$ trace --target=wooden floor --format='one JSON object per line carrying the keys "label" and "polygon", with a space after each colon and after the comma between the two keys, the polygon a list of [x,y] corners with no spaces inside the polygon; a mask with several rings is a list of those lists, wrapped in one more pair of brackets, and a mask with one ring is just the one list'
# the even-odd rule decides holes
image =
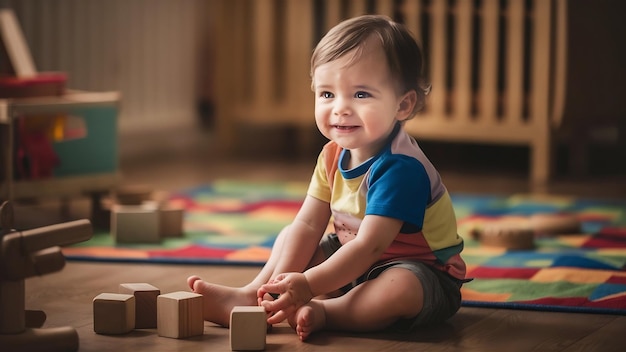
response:
{"label": "wooden floor", "polygon": [[[383,333],[357,334],[322,332],[315,335],[306,343],[301,343],[287,325],[277,325],[267,337],[267,351],[508,351],[623,351],[626,345],[626,316],[544,312],[463,307],[456,315],[444,324],[423,329],[412,334]],[[126,282],[148,282],[160,288],[163,293],[186,289],[185,278],[196,273],[209,281],[230,285],[242,285],[254,277],[259,268],[253,267],[116,264],[69,262],[62,271],[26,281],[26,308],[44,310],[48,317],[45,327],[72,326],[78,330],[81,351],[229,351],[229,330],[205,323],[204,336],[182,340],[158,337],[155,329],[137,330],[127,335],[115,336],[98,335],[93,332],[92,298],[103,292],[116,292],[118,284]],[[256,180],[292,180],[307,181],[313,166],[314,157],[288,159],[251,157],[241,159],[223,158],[212,151],[213,144],[202,139],[211,135],[186,143],[164,140],[151,156],[139,153],[129,145],[122,145],[121,169],[125,183],[151,185],[156,189],[171,190],[224,178]],[[457,168],[439,153],[435,153],[445,168],[440,170],[451,192],[487,192],[509,194],[529,191],[524,170],[499,170],[483,164],[469,169]],[[549,190],[556,194],[626,198],[623,174],[576,180],[562,180]],[[23,226],[37,226],[44,222],[54,221],[55,202],[17,205],[16,214]],[[71,202],[70,213],[72,217],[88,216],[86,201],[78,199]]]}

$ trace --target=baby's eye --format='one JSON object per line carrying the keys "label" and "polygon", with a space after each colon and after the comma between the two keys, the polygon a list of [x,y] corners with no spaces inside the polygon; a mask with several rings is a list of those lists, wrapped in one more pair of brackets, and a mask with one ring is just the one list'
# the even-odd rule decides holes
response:
{"label": "baby's eye", "polygon": [[324,91],[320,93],[320,97],[328,99],[333,97],[334,96],[333,93],[326,91]]}
{"label": "baby's eye", "polygon": [[367,98],[371,96],[369,93],[363,91],[359,91],[355,93],[355,97],[360,99],[365,98]]}

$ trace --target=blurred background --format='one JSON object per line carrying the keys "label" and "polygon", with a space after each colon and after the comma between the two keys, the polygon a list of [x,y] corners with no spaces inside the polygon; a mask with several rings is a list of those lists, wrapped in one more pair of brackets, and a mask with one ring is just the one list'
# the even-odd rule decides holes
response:
{"label": "blurred background", "polygon": [[626,183],[626,113],[625,98],[626,26],[621,18],[626,9],[622,0],[168,0],[0,0],[0,6],[15,11],[38,71],[67,72],[67,88],[89,91],[120,91],[121,105],[117,119],[120,167],[152,160],[175,163],[181,156],[195,154],[210,163],[213,158],[234,158],[245,161],[279,159],[312,163],[325,139],[316,131],[313,118],[313,97],[310,90],[309,59],[314,46],[324,33],[340,20],[364,13],[381,13],[408,25],[426,52],[426,77],[434,84],[425,111],[407,126],[439,168],[468,173],[488,172],[529,181],[568,180]]}

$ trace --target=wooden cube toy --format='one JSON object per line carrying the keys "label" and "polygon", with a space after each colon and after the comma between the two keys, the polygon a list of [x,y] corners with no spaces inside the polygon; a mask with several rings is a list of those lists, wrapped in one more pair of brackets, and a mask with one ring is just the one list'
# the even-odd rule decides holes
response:
{"label": "wooden cube toy", "polygon": [[202,335],[204,331],[203,306],[202,295],[190,292],[180,291],[171,293],[159,295],[157,298],[157,332],[159,336],[181,339],[189,337]]}
{"label": "wooden cube toy", "polygon": [[182,207],[166,206],[159,208],[160,224],[160,237],[181,237],[183,234],[183,226],[184,210]]}
{"label": "wooden cube toy", "polygon": [[259,306],[236,306],[231,310],[230,321],[230,343],[232,351],[243,350],[264,350],[266,345],[267,321],[267,314],[264,308]]}
{"label": "wooden cube toy", "polygon": [[157,298],[160,294],[160,290],[157,288],[147,283],[124,283],[119,286],[118,293],[129,294],[135,296],[135,329],[153,328],[157,328]]}
{"label": "wooden cube toy", "polygon": [[116,205],[112,207],[111,220],[111,231],[114,238],[117,243],[156,243],[160,242],[159,229],[159,212],[157,208],[151,206],[137,205],[128,205],[126,206]]}
{"label": "wooden cube toy", "polygon": [[94,331],[99,334],[122,334],[127,333],[133,330],[135,326],[135,297],[129,294],[101,293],[93,299]]}

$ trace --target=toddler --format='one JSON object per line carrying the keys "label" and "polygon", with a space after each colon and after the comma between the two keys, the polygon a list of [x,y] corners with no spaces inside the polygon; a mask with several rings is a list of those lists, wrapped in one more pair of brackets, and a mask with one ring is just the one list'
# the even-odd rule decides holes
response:
{"label": "toddler", "polygon": [[[287,319],[301,340],[306,340],[314,332],[322,329],[357,332],[375,331],[387,328],[410,330],[422,325],[444,321],[457,312],[461,302],[460,288],[465,279],[465,264],[460,256],[464,242],[457,233],[455,216],[449,195],[438,173],[413,138],[401,126],[422,108],[428,89],[422,82],[422,50],[406,28],[384,16],[366,15],[347,20],[332,28],[320,41],[313,53],[311,63],[312,88],[315,93],[315,118],[318,129],[330,140],[321,151],[302,206],[292,223],[280,232],[266,264],[253,281],[244,287],[235,288],[212,284],[193,276],[188,278],[188,284],[193,291],[204,295],[204,319],[228,327],[230,310],[237,305],[262,305],[268,313],[268,324],[274,324]],[[332,218],[334,233],[323,234]]]}

